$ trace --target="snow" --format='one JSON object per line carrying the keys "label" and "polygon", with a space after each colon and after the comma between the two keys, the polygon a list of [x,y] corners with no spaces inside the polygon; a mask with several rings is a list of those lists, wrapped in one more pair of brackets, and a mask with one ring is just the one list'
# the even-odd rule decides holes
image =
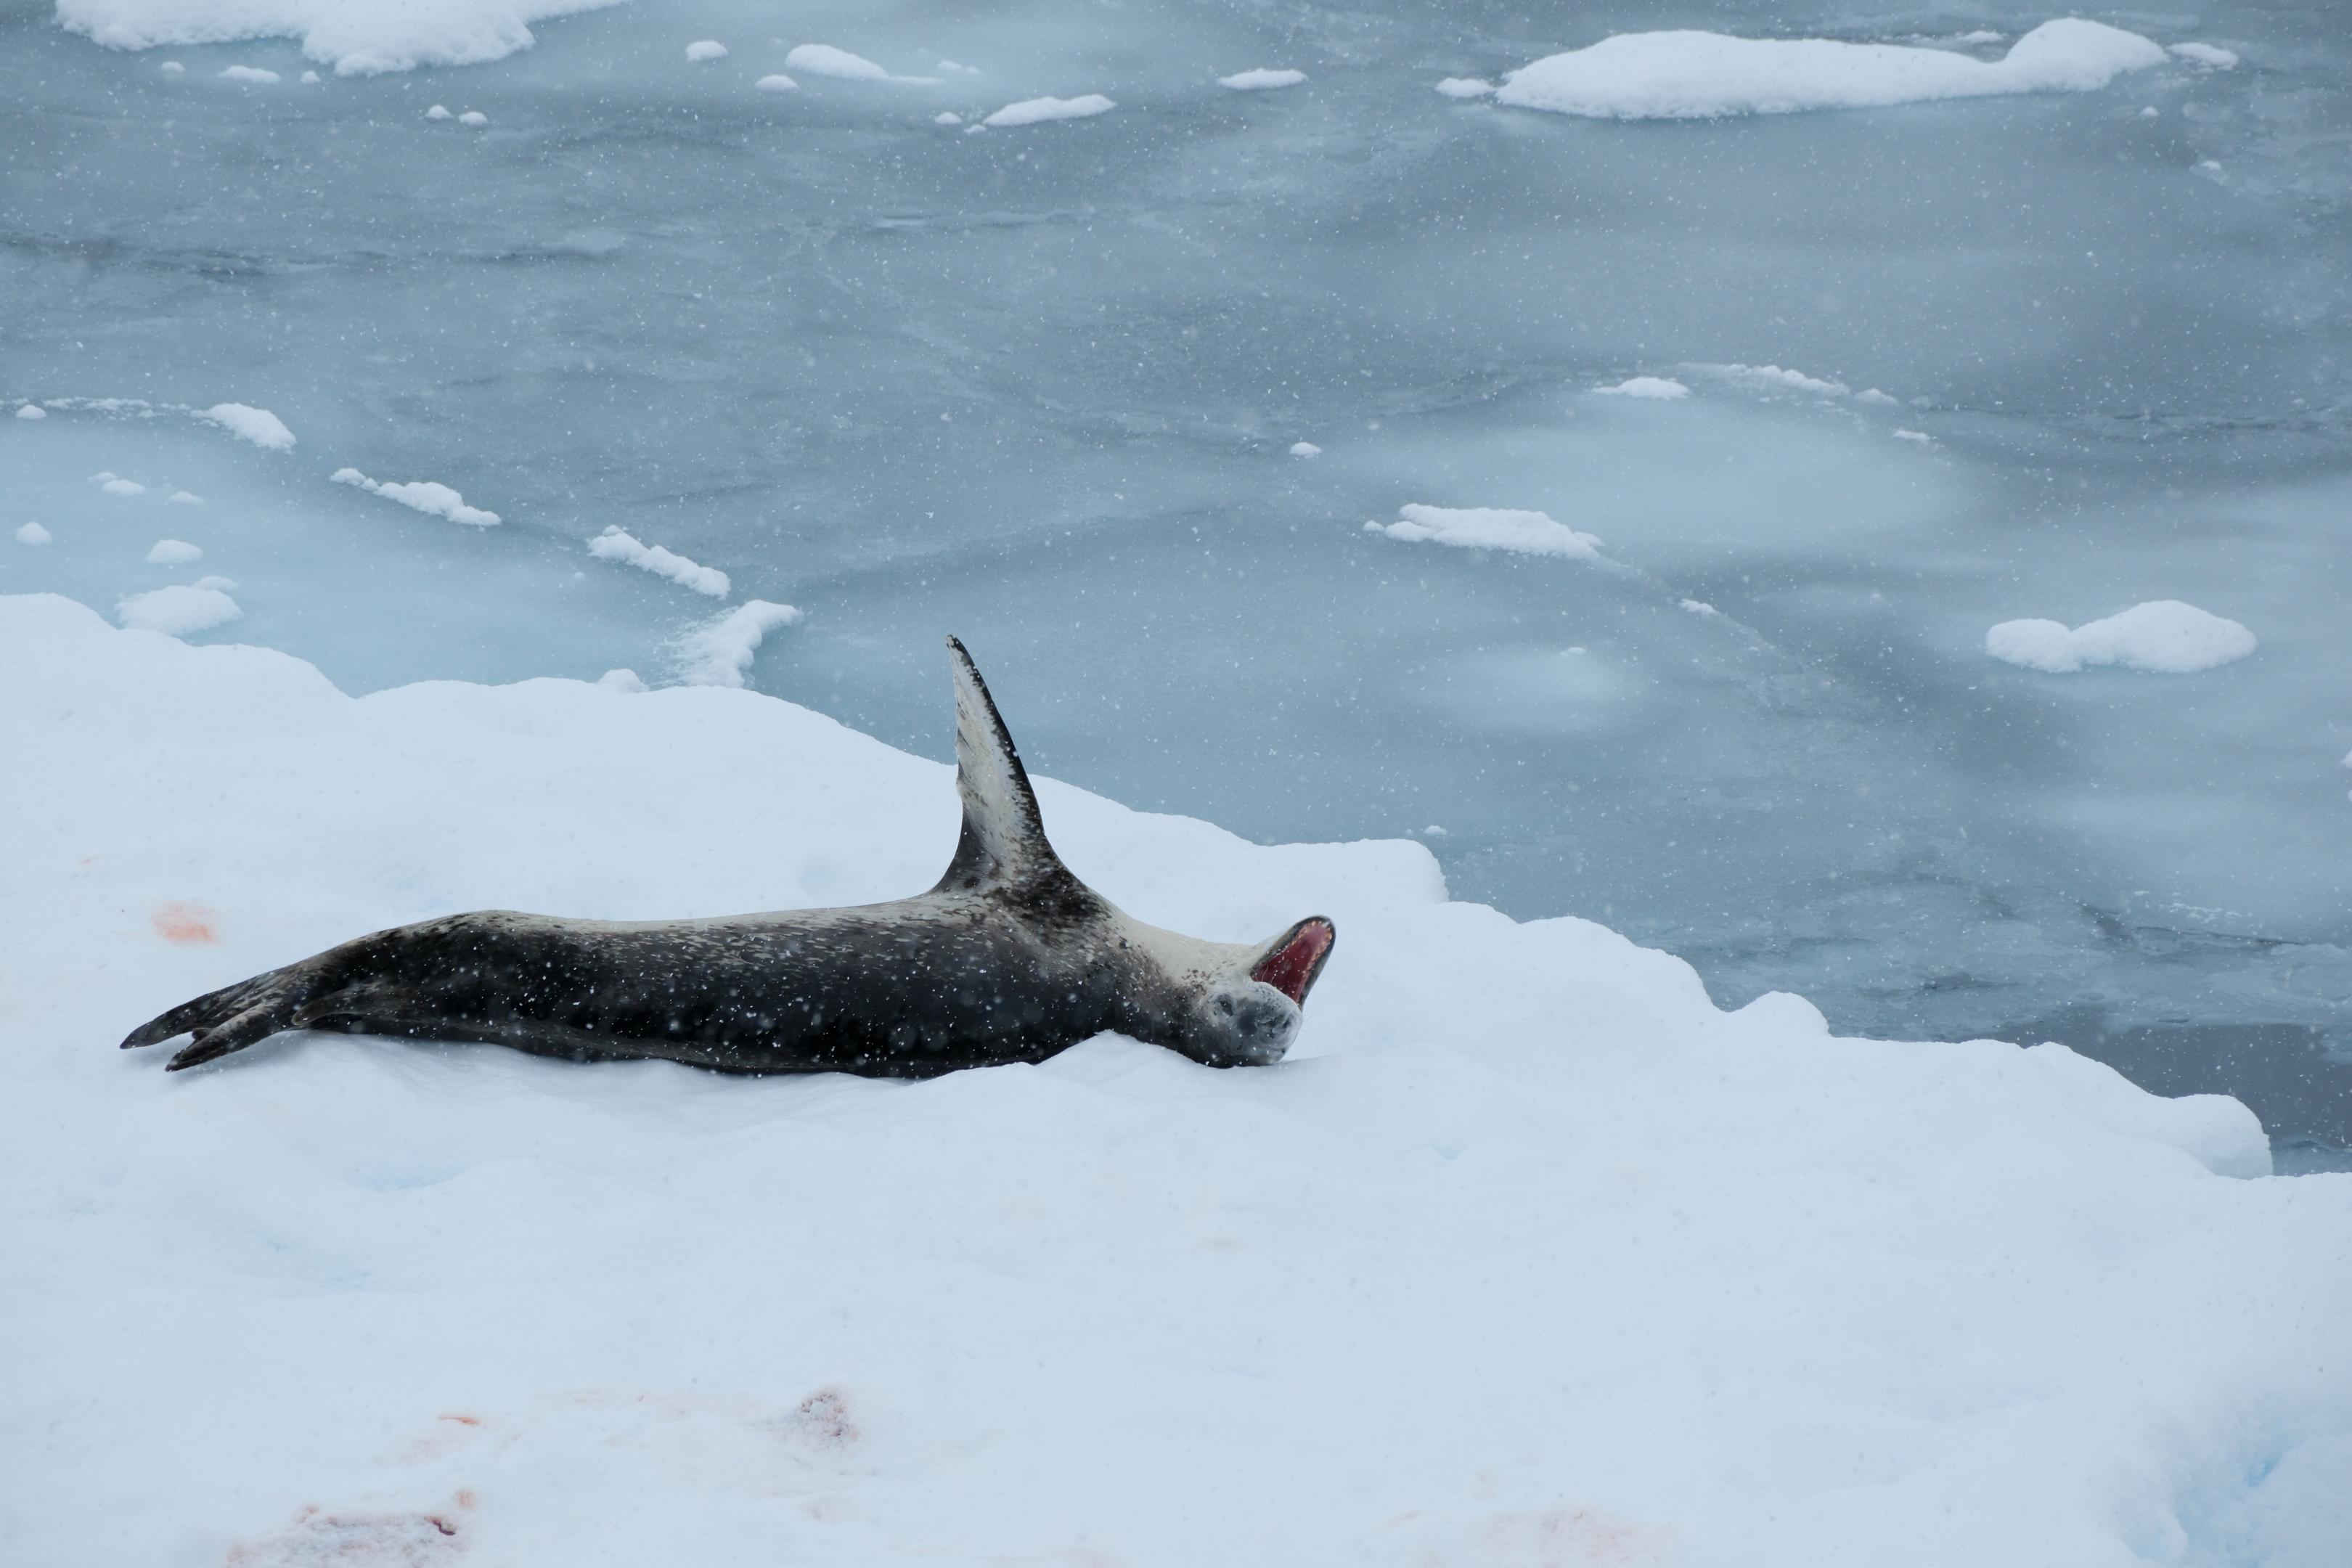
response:
{"label": "snow", "polygon": [[961,116],[951,110],[942,110],[933,116],[933,122],[938,125],[951,127],[960,125],[963,122]]}
{"label": "snow", "polygon": [[217,74],[221,79],[251,84],[270,84],[278,82],[281,79],[278,73],[265,68],[236,65],[226,68]]}
{"label": "snow", "polygon": [[429,121],[447,121],[454,118],[453,113],[444,105],[436,103],[429,107],[425,112],[425,117]]}
{"label": "snow", "polygon": [[1595,394],[1653,400],[1674,400],[1688,397],[1690,389],[1684,384],[1675,379],[1643,375],[1636,375],[1617,384],[1593,388]]}
{"label": "snow", "polygon": [[314,85],[320,82],[321,79],[315,70],[306,69],[299,79],[300,83],[306,85]]}
{"label": "snow", "polygon": [[184,73],[185,68],[182,62],[175,60],[167,60],[161,63],[158,69],[164,74],[180,75]]}
{"label": "snow", "polygon": [[146,493],[147,487],[136,481],[109,475],[100,478],[100,489],[107,494],[123,497],[138,496]]}
{"label": "snow", "polygon": [[47,417],[47,411],[37,404],[26,403],[20,405],[16,411],[15,417],[25,420],[38,420]]}
{"label": "snow", "polygon": [[1771,365],[1727,364],[1703,364],[1691,367],[1750,388],[1764,391],[1799,391],[1822,396],[1844,396],[1851,391],[1845,383],[1815,377],[1792,369]]}
{"label": "snow", "polygon": [[982,123],[990,127],[1015,127],[1050,121],[1087,118],[1105,113],[1117,107],[1113,100],[1099,94],[1088,94],[1068,99],[1044,97],[1010,103],[986,117]]}
{"label": "snow", "polygon": [[1307,79],[1305,72],[1292,68],[1259,68],[1219,78],[1218,84],[1227,89],[1241,91],[1265,90],[1297,86]]}
{"label": "snow", "polygon": [[829,45],[814,43],[796,46],[785,56],[786,66],[808,74],[842,79],[917,85],[936,85],[939,78],[895,75],[875,61]]}
{"label": "snow", "polygon": [[169,502],[176,504],[190,504],[198,505],[205,504],[202,497],[189,490],[179,489],[174,491],[167,498]]}
{"label": "snow", "polygon": [[1443,79],[1435,84],[1435,90],[1444,96],[1458,100],[1470,100],[1491,96],[1496,91],[1494,84],[1482,79],[1455,77]]}
{"label": "snow", "polygon": [[2181,674],[2202,671],[2245,658],[2258,648],[2257,639],[2246,626],[2175,599],[2142,603],[2116,615],[2071,629],[2053,620],[2026,619],[2000,623],[1987,631],[1986,653],[2009,663],[2048,673],[2073,673],[2087,666],[2118,665],[2147,673]]}
{"label": "snow", "polygon": [[345,467],[330,475],[334,482],[352,485],[413,509],[470,526],[491,526],[501,522],[499,514],[467,505],[458,490],[434,481],[378,483],[353,468]]}
{"label": "snow", "polygon": [[727,574],[697,563],[661,546],[647,546],[614,524],[589,542],[590,553],[599,559],[623,563],[666,578],[709,596],[725,598],[731,590]]}
{"label": "snow", "polygon": [[112,1041],[161,1007],[366,930],[471,907],[667,918],[898,896],[935,879],[957,832],[950,769],[750,691],[439,681],[349,698],[290,657],[121,633],[62,599],[0,598],[0,754],[11,759],[10,940],[0,951],[10,1047],[0,1058],[0,1316],[23,1345],[0,1415],[11,1558],[28,1563],[1060,1562],[1937,1568],[2339,1561],[2352,1397],[2344,1348],[2352,1178],[2273,1179],[2254,1120],[2231,1100],[2153,1098],[2063,1047],[1839,1039],[1793,994],[1719,1012],[1685,963],[1574,918],[1523,923],[1446,897],[1429,852],[1408,841],[1269,846],[1040,780],[1054,840],[1081,876],[1143,919],[1236,940],[1320,910],[1342,933],[1293,1062],[1222,1073],[1108,1036],[1050,1061],[919,1082],[723,1079],[663,1064],[576,1066],[498,1049],[320,1035],[280,1038],[218,1068],[176,1076]]}
{"label": "snow", "polygon": [[1365,530],[1405,542],[1432,542],[1469,549],[1493,549],[1574,559],[1595,559],[1601,540],[1563,525],[1539,510],[1484,508],[1454,509],[1409,503],[1401,508],[1401,521],[1386,524],[1367,521]]}
{"label": "snow", "polygon": [[607,670],[594,684],[605,689],[625,692],[643,692],[649,689],[646,681],[632,669],[624,668]]}
{"label": "snow", "polygon": [[1290,456],[1301,458],[1310,458],[1322,456],[1322,447],[1311,442],[1301,440],[1292,444],[1287,449]]}
{"label": "snow", "polygon": [[2234,51],[2201,42],[2185,42],[2169,46],[2169,51],[2173,56],[2200,64],[2223,69],[2235,68],[2241,58]]}
{"label": "snow", "polygon": [[697,63],[719,59],[726,57],[730,51],[725,44],[714,39],[704,39],[689,43],[685,49],[685,56],[688,61]]}
{"label": "snow", "polygon": [[754,85],[757,89],[764,91],[785,91],[797,89],[798,84],[792,77],[782,73],[772,73],[758,79]]}
{"label": "snow", "polygon": [[798,623],[803,613],[792,605],[754,599],[687,633],[678,642],[681,678],[688,685],[743,688],[754,658],[768,632]]}
{"label": "snow", "polygon": [[1720,616],[1721,613],[1716,606],[1706,602],[1685,597],[1678,600],[1678,607],[1688,613],[1704,618]]}
{"label": "snow", "polygon": [[205,584],[177,584],[127,596],[119,602],[116,615],[124,627],[160,633],[175,637],[210,629],[238,618],[242,609],[220,587]]}
{"label": "snow", "polygon": [[1896,438],[1924,445],[1932,445],[1932,438],[1927,433],[1913,429],[1897,427],[1892,431],[1892,435]]}
{"label": "snow", "polygon": [[601,7],[616,0],[416,0],[397,5],[372,0],[56,0],[58,25],[106,47],[125,49],[235,42],[272,37],[299,39],[304,56],[348,76],[494,61],[533,45],[530,23]]}
{"label": "snow", "polygon": [[54,536],[46,527],[37,521],[26,521],[15,531],[14,537],[18,543],[29,546],[46,545],[52,542]]}
{"label": "snow", "polygon": [[173,539],[163,539],[152,545],[144,559],[150,564],[176,565],[190,563],[202,558],[204,553],[200,547],[191,542]]}
{"label": "snow", "polygon": [[1675,119],[1885,106],[1948,99],[2034,92],[2095,90],[2123,73],[2163,63],[2165,49],[2145,37],[2095,22],[2067,17],[2045,23],[2021,37],[2000,60],[1985,61],[1943,49],[1822,39],[1757,39],[1692,30],[1620,34],[1581,49],[1549,56],[1508,74],[1496,99],[1503,104],[1589,117],[1625,119]]}
{"label": "snow", "polygon": [[201,411],[197,416],[266,450],[289,450],[296,445],[296,437],[287,426],[268,410],[237,403],[220,403]]}
{"label": "snow", "polygon": [[488,117],[480,110],[467,110],[457,116],[458,124],[471,128],[480,128],[488,124]]}

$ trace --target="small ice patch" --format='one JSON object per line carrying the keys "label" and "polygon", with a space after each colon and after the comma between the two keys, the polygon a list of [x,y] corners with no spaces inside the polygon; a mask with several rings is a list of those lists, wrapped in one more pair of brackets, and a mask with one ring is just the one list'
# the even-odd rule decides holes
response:
{"label": "small ice patch", "polygon": [[774,92],[796,90],[798,87],[797,81],[790,76],[779,72],[761,77],[754,85],[758,90]]}
{"label": "small ice patch", "polygon": [[1435,84],[1434,90],[1446,97],[1457,100],[1470,100],[1492,96],[1496,90],[1494,84],[1483,79],[1461,77],[1454,77],[1442,79]]}
{"label": "small ice patch", "polygon": [[2155,119],[2159,117],[2159,111],[2155,106],[2148,106],[2143,108],[2139,112],[2141,119]]}
{"label": "small ice patch", "polygon": [[1495,549],[1572,559],[1596,559],[1601,540],[1563,525],[1538,510],[1484,508],[1453,509],[1409,503],[1401,508],[1401,521],[1390,524],[1367,521],[1365,530],[1405,542],[1431,542],[1470,549]]}
{"label": "small ice patch", "polygon": [[726,45],[715,39],[703,39],[689,43],[685,48],[685,57],[690,62],[698,63],[723,58],[730,52]]}
{"label": "small ice patch", "polygon": [[1975,47],[2001,43],[2007,36],[2002,33],[1987,29],[1978,29],[1956,35],[1949,41],[1955,45],[1964,47]]}
{"label": "small ice patch", "polygon": [[425,110],[424,117],[430,121],[441,121],[454,119],[453,113],[444,105],[436,103]]}
{"label": "small ice patch", "polygon": [[184,74],[185,68],[183,63],[176,60],[169,60],[160,63],[159,69],[162,73],[176,75]]}
{"label": "small ice patch", "polygon": [[468,110],[457,115],[457,122],[466,127],[478,129],[486,126],[489,121],[486,113],[477,110]]}
{"label": "small ice patch", "polygon": [[1614,384],[1596,387],[1592,389],[1598,395],[1624,396],[1642,399],[1670,400],[1685,398],[1689,395],[1689,387],[1676,380],[1641,374]]}
{"label": "small ice patch", "polygon": [[1892,433],[1895,437],[1924,445],[1932,445],[1932,438],[1927,433],[1906,428],[1896,428]]}
{"label": "small ice patch", "polygon": [[954,60],[943,58],[938,61],[935,68],[953,74],[977,75],[983,74],[979,68],[967,66]]}
{"label": "small ice patch", "polygon": [[700,565],[659,545],[648,546],[614,524],[588,543],[590,553],[599,559],[626,563],[713,597],[725,598],[730,591],[730,583],[725,572]]}
{"label": "small ice patch", "polygon": [[1295,458],[1310,458],[1321,456],[1323,448],[1308,441],[1302,440],[1293,443],[1287,452]]}
{"label": "small ice patch", "polygon": [[471,65],[497,60],[534,44],[530,23],[614,4],[616,0],[412,0],[404,5],[349,0],[56,0],[58,25],[107,47],[135,50],[162,46],[194,46],[278,37],[299,39],[306,58],[331,67],[338,76],[371,75],[431,66]]}
{"label": "small ice patch", "polygon": [[934,116],[933,122],[939,125],[951,127],[962,124],[962,117],[953,111],[943,110]]}
{"label": "small ice patch", "polygon": [[127,497],[145,494],[147,487],[139,482],[109,475],[101,476],[99,482],[103,492],[108,494]]}
{"label": "small ice patch", "polygon": [[1730,363],[1696,366],[1725,379],[1759,390],[1774,391],[1782,390],[1799,391],[1824,396],[1843,396],[1849,393],[1849,386],[1840,382],[1814,377],[1794,370],[1773,365],[1754,365]]}
{"label": "small ice patch", "polygon": [[756,653],[767,632],[799,622],[803,613],[792,605],[755,599],[687,634],[679,640],[682,679],[687,684],[742,688]]}
{"label": "small ice patch", "polygon": [[205,504],[202,497],[184,489],[174,490],[168,500],[171,503],[181,504]]}
{"label": "small ice patch", "polygon": [[499,514],[466,505],[459,491],[437,482],[378,483],[353,468],[343,468],[331,475],[331,481],[352,485],[417,510],[471,526],[490,526],[501,522]]}
{"label": "small ice patch", "polygon": [[648,689],[646,683],[633,669],[624,668],[608,670],[594,682],[599,687],[623,692],[642,692]]}
{"label": "small ice patch", "polygon": [[47,417],[47,412],[37,404],[27,402],[19,406],[16,411],[15,417],[24,420],[38,420]]}
{"label": "small ice patch", "polygon": [[1722,613],[1710,604],[1690,598],[1684,598],[1678,601],[1678,606],[1685,611],[1701,617],[1717,617]]}
{"label": "small ice patch", "polygon": [[1549,56],[1507,74],[1496,98],[1503,104],[1588,117],[1624,119],[1676,119],[1884,106],[1956,98],[2102,89],[2118,74],[2160,64],[2166,51],[2144,37],[2082,18],[2051,20],[2021,37],[2002,59],[1988,61],[1938,48],[1812,39],[1759,39],[1689,29],[1622,34],[1580,49]]}
{"label": "small ice patch", "polygon": [[1268,90],[1298,85],[1307,79],[1303,71],[1292,68],[1259,68],[1216,79],[1219,85],[1229,89],[1240,91]]}
{"label": "small ice patch", "polygon": [[1864,405],[1888,406],[1899,406],[1899,400],[1877,388],[1868,388],[1855,395],[1856,401]]}
{"label": "small ice patch", "polygon": [[2234,51],[2201,42],[2187,42],[2170,46],[2169,53],[2178,58],[2211,68],[2225,69],[2233,68],[2240,63],[2240,58]]}
{"label": "small ice patch", "polygon": [[202,558],[204,552],[200,547],[189,542],[172,539],[165,539],[157,542],[145,555],[146,563],[163,565],[180,565],[193,563]]}
{"label": "small ice patch", "polygon": [[219,575],[205,575],[198,579],[193,585],[196,589],[226,592],[234,592],[237,585],[234,580]]}
{"label": "small ice patch", "polygon": [[53,542],[53,534],[37,521],[27,521],[16,530],[14,536],[18,544],[31,546],[46,545]]}
{"label": "small ice patch", "polygon": [[2257,640],[2246,626],[2178,600],[2146,602],[2116,615],[2071,629],[2053,620],[2028,619],[1996,624],[1986,635],[1986,653],[2005,662],[2048,673],[2072,673],[2088,666],[2117,665],[2148,673],[2182,674],[2205,670],[2242,658],[2257,649]]}
{"label": "small ice patch", "polygon": [[894,83],[905,85],[932,85],[940,81],[938,78],[895,75],[877,62],[829,45],[814,43],[796,46],[785,56],[785,66],[806,73],[841,79]]}
{"label": "small ice patch", "polygon": [[319,84],[321,79],[317,71],[306,69],[299,79],[302,85],[312,85]]}
{"label": "small ice patch", "polygon": [[118,603],[118,619],[124,626],[181,637],[213,628],[239,617],[242,610],[229,595],[215,585],[172,585],[126,597]]}
{"label": "small ice patch", "polygon": [[1101,94],[1088,94],[1068,99],[1043,97],[1008,104],[986,117],[982,123],[991,127],[1015,127],[1045,122],[1094,117],[1115,109],[1115,101]]}
{"label": "small ice patch", "polygon": [[278,73],[265,68],[234,65],[225,68],[217,74],[221,79],[251,84],[274,84],[281,79]]}
{"label": "small ice patch", "polygon": [[221,403],[198,412],[198,416],[256,446],[268,450],[289,450],[297,444],[292,431],[269,410],[236,403]]}

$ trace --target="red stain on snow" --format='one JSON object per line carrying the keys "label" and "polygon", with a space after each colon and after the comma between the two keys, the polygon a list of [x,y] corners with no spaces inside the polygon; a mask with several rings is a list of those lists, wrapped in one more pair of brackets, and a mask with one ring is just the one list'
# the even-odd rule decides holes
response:
{"label": "red stain on snow", "polygon": [[166,901],[157,905],[152,913],[151,922],[156,932],[165,940],[179,944],[212,944],[220,941],[215,923],[216,913],[200,903],[190,901]]}
{"label": "red stain on snow", "polygon": [[450,1508],[436,1512],[329,1513],[314,1505],[304,1509],[287,1527],[267,1540],[235,1544],[225,1560],[225,1568],[438,1568],[454,1563],[467,1549],[468,1517],[475,1501],[472,1492],[460,1490]]}

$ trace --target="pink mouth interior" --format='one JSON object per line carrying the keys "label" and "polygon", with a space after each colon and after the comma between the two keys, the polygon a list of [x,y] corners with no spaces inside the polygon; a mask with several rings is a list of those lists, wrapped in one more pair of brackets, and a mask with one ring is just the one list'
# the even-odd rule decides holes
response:
{"label": "pink mouth interior", "polygon": [[1252,979],[1274,986],[1301,1006],[1332,946],[1336,933],[1330,922],[1318,917],[1303,922],[1286,942],[1263,959],[1252,972]]}

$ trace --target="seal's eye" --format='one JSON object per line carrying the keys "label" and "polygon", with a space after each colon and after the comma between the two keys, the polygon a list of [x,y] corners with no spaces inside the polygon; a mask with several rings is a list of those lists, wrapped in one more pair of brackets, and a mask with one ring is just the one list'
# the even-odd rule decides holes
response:
{"label": "seal's eye", "polygon": [[1312,917],[1297,923],[1251,972],[1251,979],[1271,985],[1290,998],[1294,1004],[1302,1005],[1334,943],[1336,933],[1331,921],[1322,917]]}

